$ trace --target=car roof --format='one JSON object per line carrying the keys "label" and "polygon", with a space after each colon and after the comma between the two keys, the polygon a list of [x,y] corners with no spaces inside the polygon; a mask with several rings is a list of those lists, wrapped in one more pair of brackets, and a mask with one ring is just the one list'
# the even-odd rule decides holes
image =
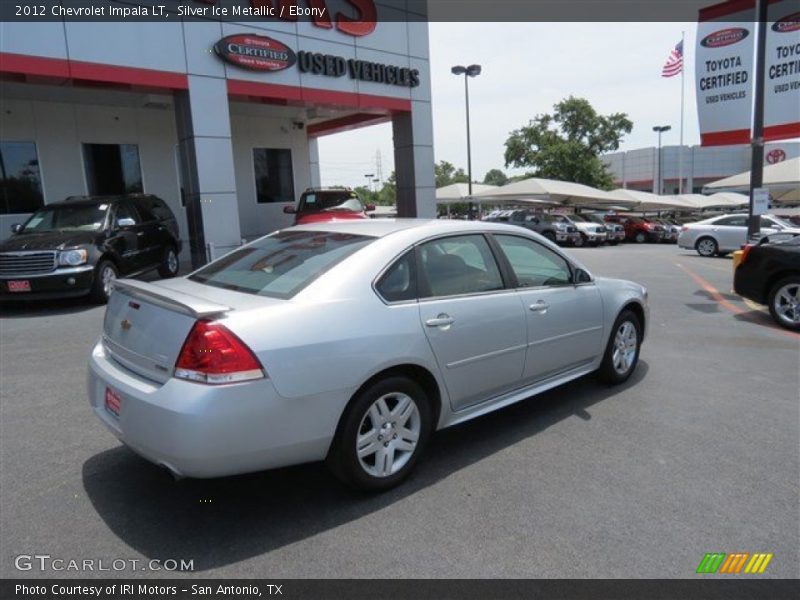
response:
{"label": "car roof", "polygon": [[283,230],[300,231],[321,231],[377,237],[384,237],[398,232],[417,229],[426,235],[434,235],[463,232],[467,233],[484,231],[513,232],[519,232],[519,226],[482,221],[471,221],[440,219],[423,219],[403,218],[387,219],[379,219],[347,220],[315,223],[296,226]]}
{"label": "car roof", "polygon": [[74,196],[67,197],[66,199],[47,204],[44,206],[71,204],[94,204],[101,202],[111,203],[127,199],[144,198],[150,198],[155,197],[151,194],[120,194],[116,195],[96,195]]}

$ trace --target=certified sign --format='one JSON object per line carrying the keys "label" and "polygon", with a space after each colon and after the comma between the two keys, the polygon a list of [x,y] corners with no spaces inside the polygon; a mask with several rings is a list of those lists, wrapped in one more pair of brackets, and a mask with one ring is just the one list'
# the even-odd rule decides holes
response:
{"label": "certified sign", "polygon": [[296,56],[293,50],[281,42],[265,36],[246,34],[239,34],[224,37],[215,44],[214,49],[217,55],[223,60],[236,66],[251,70],[272,72],[286,69],[294,65],[296,61]]}
{"label": "certified sign", "polygon": [[759,215],[766,214],[769,208],[769,193],[767,188],[755,188],[753,191],[753,215]]}

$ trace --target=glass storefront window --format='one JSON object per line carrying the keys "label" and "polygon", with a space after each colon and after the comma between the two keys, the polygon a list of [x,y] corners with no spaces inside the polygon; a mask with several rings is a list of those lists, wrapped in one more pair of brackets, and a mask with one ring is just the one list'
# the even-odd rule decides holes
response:
{"label": "glass storefront window", "polygon": [[287,149],[254,148],[253,152],[256,190],[256,198],[258,203],[274,203],[278,202],[291,203],[295,202],[291,150]]}
{"label": "glass storefront window", "polygon": [[32,142],[12,142],[2,141],[0,145],[0,174],[1,178],[0,197],[0,214],[31,213],[42,207],[44,203],[36,144]]}

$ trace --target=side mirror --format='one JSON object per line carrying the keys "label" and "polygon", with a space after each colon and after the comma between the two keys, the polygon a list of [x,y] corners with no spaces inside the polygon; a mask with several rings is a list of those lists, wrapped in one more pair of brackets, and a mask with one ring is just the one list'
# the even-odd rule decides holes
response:
{"label": "side mirror", "polygon": [[365,205],[365,212],[374,211],[376,210],[376,208],[375,204],[369,203]]}
{"label": "side mirror", "polygon": [[288,205],[290,206],[284,206],[283,211],[286,214],[296,214],[296,209],[294,206]]}
{"label": "side mirror", "polygon": [[588,283],[592,281],[591,275],[584,270],[579,268],[575,272],[573,278],[575,284]]}
{"label": "side mirror", "polygon": [[11,226],[11,232],[14,234],[20,233],[23,229],[23,225],[18,223],[16,223]]}
{"label": "side mirror", "polygon": [[116,225],[120,228],[131,227],[136,225],[134,219],[130,218],[120,218],[122,219],[117,219]]}

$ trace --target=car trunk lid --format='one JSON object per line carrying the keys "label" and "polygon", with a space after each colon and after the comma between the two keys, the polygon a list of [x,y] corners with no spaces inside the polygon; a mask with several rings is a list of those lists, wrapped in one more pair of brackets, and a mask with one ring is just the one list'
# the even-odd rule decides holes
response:
{"label": "car trunk lid", "polygon": [[110,297],[104,321],[103,341],[106,349],[113,359],[130,370],[146,378],[163,383],[172,376],[179,353],[194,323],[199,319],[209,319],[221,316],[233,309],[229,305],[197,296],[181,290],[134,280],[118,280]]}

